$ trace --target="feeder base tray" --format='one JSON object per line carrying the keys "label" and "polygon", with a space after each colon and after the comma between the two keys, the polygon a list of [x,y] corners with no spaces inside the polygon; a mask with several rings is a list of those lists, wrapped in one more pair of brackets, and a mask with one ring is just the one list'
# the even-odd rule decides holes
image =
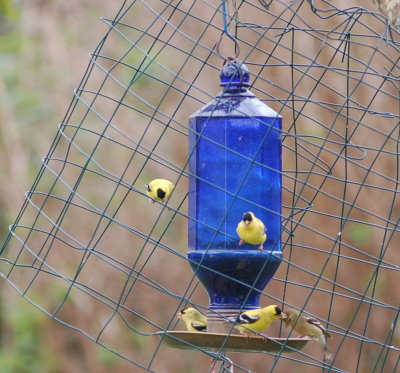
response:
{"label": "feeder base tray", "polygon": [[173,348],[186,349],[195,349],[200,348],[208,350],[219,350],[235,352],[287,352],[295,352],[302,349],[307,343],[311,339],[307,337],[299,338],[275,338],[256,336],[251,336],[247,337],[242,335],[216,333],[177,331],[156,332],[158,336],[162,337],[166,344]]}

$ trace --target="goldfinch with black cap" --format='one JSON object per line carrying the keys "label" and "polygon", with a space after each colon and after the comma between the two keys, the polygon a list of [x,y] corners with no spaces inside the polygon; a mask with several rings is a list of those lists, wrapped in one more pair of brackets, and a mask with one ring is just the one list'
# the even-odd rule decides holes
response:
{"label": "goldfinch with black cap", "polygon": [[177,317],[185,322],[188,331],[195,332],[204,332],[206,331],[207,323],[207,318],[196,309],[191,307],[184,309],[179,313],[178,312]]}
{"label": "goldfinch with black cap", "polygon": [[259,245],[258,250],[261,251],[263,250],[263,243],[267,240],[266,228],[263,222],[255,216],[253,212],[245,212],[242,217],[242,219],[239,223],[236,231],[240,238],[239,245],[246,243],[254,245]]}
{"label": "goldfinch with black cap", "polygon": [[236,322],[235,328],[239,330],[241,334],[245,333],[247,334],[251,333],[260,332],[269,327],[274,320],[285,318],[286,316],[278,306],[274,305],[271,305],[266,307],[257,309],[249,310],[241,313],[237,316],[236,320],[230,320]]}
{"label": "goldfinch with black cap", "polygon": [[151,196],[151,200],[154,204],[154,200],[162,201],[165,205],[167,201],[174,188],[174,184],[171,182],[165,179],[154,179],[149,183],[145,185],[145,188],[147,193],[150,198]]}

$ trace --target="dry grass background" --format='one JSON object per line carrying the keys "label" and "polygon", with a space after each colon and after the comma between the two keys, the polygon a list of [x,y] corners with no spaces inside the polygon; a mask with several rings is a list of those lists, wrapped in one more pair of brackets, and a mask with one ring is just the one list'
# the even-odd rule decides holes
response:
{"label": "dry grass background", "polygon": [[[296,121],[297,133],[326,137],[330,142],[299,140],[297,171],[308,171],[312,165],[302,156],[316,159],[318,165],[331,168],[332,175],[326,180],[322,171],[309,176],[293,173],[296,167],[292,137],[284,139],[284,205],[292,206],[293,189],[315,205],[296,228],[294,240],[284,237],[286,259],[300,268],[283,263],[262,299],[262,304],[283,300],[300,308],[308,296],[307,310],[324,319],[330,318],[333,330],[354,332],[383,343],[400,301],[397,287],[398,269],[382,268],[375,274],[378,259],[382,245],[388,245],[383,260],[398,268],[398,232],[391,237],[385,236],[387,219],[397,223],[399,215],[399,200],[389,189],[397,188],[397,170],[394,158],[375,149],[397,151],[396,132],[388,142],[385,134],[395,128],[395,118],[383,118],[354,109],[351,113],[350,131],[356,129],[355,143],[370,149],[362,162],[348,162],[349,183],[346,189],[346,201],[355,202],[355,207],[341,203],[343,196],[344,161],[336,158],[346,126],[344,119],[336,120],[335,106],[345,103],[346,80],[344,75],[329,73],[323,78],[332,89],[318,87],[311,99],[331,105],[309,104]],[[3,181],[0,185],[1,233],[4,238],[24,199],[24,195],[39,169],[41,159],[47,152],[69,103],[70,98],[88,64],[88,56],[108,29],[100,16],[112,19],[123,2],[97,1],[66,2],[59,0],[16,4],[0,21],[0,62],[3,73],[0,77],[0,152],[3,160],[0,170]],[[160,50],[157,61],[172,71],[179,71],[180,81],[156,64],[151,64],[131,89],[141,97],[124,96],[124,90],[114,81],[108,79],[93,107],[102,118],[111,118],[115,128],[107,127],[93,112],[86,116],[84,102],[89,103],[100,88],[105,73],[98,66],[94,69],[77,108],[69,119],[64,135],[73,137],[77,125],[85,118],[84,128],[74,140],[80,149],[90,153],[98,137],[90,131],[99,133],[106,129],[106,137],[130,146],[136,141],[170,162],[184,168],[187,156],[186,130],[179,125],[187,123],[187,117],[218,92],[216,69],[206,66],[191,88],[189,83],[209,53],[167,28],[160,38],[191,52],[198,58],[186,63],[186,55],[170,48]],[[159,343],[156,338],[141,336],[133,331],[148,333],[168,327],[173,315],[180,306],[179,300],[143,283],[134,283],[130,293],[124,288],[127,275],[92,254],[79,275],[79,282],[117,300],[126,297],[125,307],[147,317],[148,323],[123,310],[114,318],[113,310],[74,288],[56,316],[94,336],[100,336],[98,340],[146,367]],[[7,285],[1,286],[0,372],[137,372],[141,369],[99,347],[88,339],[36,311]],[[192,274],[185,260],[150,243],[114,223],[100,236],[106,222],[102,221],[97,232],[98,216],[71,206],[62,224],[62,228],[85,247],[96,247],[96,251],[113,258],[126,271],[133,267],[178,296],[185,296],[193,290],[190,300],[205,306],[209,301],[201,287],[187,289]],[[185,219],[166,210],[161,215],[159,206],[150,209],[147,198],[120,187],[114,195],[115,183],[87,171],[78,191],[86,200],[120,221],[185,254],[187,232]],[[179,182],[170,204],[177,208],[187,190],[187,180],[138,154],[127,169],[132,151],[104,140],[93,156],[92,170],[101,171],[98,164],[139,188],[156,174]],[[284,130],[292,133],[293,113],[290,105],[281,105],[291,87],[290,67],[275,64],[290,60],[291,38],[283,38],[260,79],[255,82],[253,91],[284,116]],[[29,287],[35,271],[14,270],[10,278],[32,299],[52,314],[69,288],[66,282],[41,273]],[[379,112],[399,112],[396,87],[371,74],[353,92],[352,99]],[[210,358],[198,352],[182,352],[161,346],[150,368],[158,372],[200,372],[209,369]],[[65,242],[56,241],[46,256],[46,262],[65,277],[73,277],[83,253],[73,249],[64,242],[77,245],[66,233],[58,233]],[[370,39],[373,50],[354,45],[351,53],[366,62],[371,57],[370,70],[385,74],[386,56],[395,61],[394,50],[382,41],[379,46],[380,53],[372,53],[378,42]],[[178,11],[170,20],[184,32],[211,47],[219,32],[193,20],[184,20]],[[244,31],[243,37],[249,44],[241,47],[253,75],[274,43],[262,40],[257,51],[251,48],[258,38],[256,33]],[[335,365],[349,372],[355,371],[360,344],[356,338],[347,337],[339,352]],[[269,372],[275,357],[261,354],[233,354],[235,362],[254,372]],[[83,166],[86,158],[76,149],[68,149],[68,141],[63,137],[48,165],[58,172],[62,166],[57,157]],[[129,43],[116,33],[111,33],[102,51],[103,56],[118,58],[128,49]],[[299,12],[314,28],[331,29],[339,22],[336,18],[319,20],[305,3]],[[359,372],[370,372],[381,347],[364,343]],[[133,10],[124,19],[137,27],[147,27],[154,16],[141,5]],[[321,372],[321,368],[303,365],[281,358],[273,371]],[[322,44],[313,37],[303,36],[296,41],[299,53],[315,56]],[[296,71],[297,97],[308,97],[316,81]],[[334,56],[334,48],[324,48],[317,59],[319,64],[343,67],[341,55]],[[142,58],[138,48],[146,48],[153,40],[145,36],[123,61],[135,67]],[[132,70],[119,64],[112,74],[127,85],[132,77]],[[63,172],[64,181],[73,186],[81,170],[70,164]],[[64,204],[54,199],[46,204],[46,214],[56,220]],[[55,178],[48,168],[35,190],[48,191]],[[212,8],[198,1],[193,10],[207,20],[214,17]],[[29,239],[34,251],[47,241],[47,234],[35,231]],[[241,14],[241,22],[255,22],[258,13],[249,5]],[[381,372],[393,372],[398,358],[394,352],[390,352]],[[376,11],[373,5],[362,1],[337,1],[338,8],[360,5]],[[31,205],[20,223],[31,226],[36,212]],[[67,199],[69,189],[59,182],[52,193]],[[137,111],[122,106],[113,117],[116,106],[107,96],[119,99]],[[369,296],[374,299],[368,326],[364,330]],[[133,41],[141,33],[121,26],[121,30]],[[163,79],[187,94],[169,89],[152,77]],[[366,17],[379,34],[384,32],[384,25]],[[339,218],[343,210],[350,220],[341,228]],[[13,260],[19,247],[17,241],[8,249]],[[112,62],[100,57],[99,66],[110,69]],[[219,57],[211,56],[208,61],[213,67],[221,64]],[[381,83],[388,94],[379,94],[369,103]],[[44,218],[37,224],[49,231],[52,225]],[[275,1],[270,8],[278,14],[284,8]],[[304,352],[319,356],[311,342]],[[44,196],[37,194],[31,198],[38,205],[44,201]],[[333,349],[338,348],[342,338],[334,334]],[[152,33],[156,34],[164,24],[160,21],[153,26]],[[305,57],[295,56],[295,63],[310,63]],[[399,346],[400,336],[397,328],[392,344]],[[265,16],[260,24],[269,25],[275,19]],[[361,181],[384,189],[359,187]],[[162,2],[148,1],[156,9],[162,9]],[[368,300],[356,311],[364,292]],[[394,306],[391,310],[380,307],[378,301]],[[189,10],[190,2],[183,2],[180,9]],[[322,73],[316,69],[310,73],[318,79]],[[271,329],[271,336],[279,333],[278,325]],[[27,231],[21,228],[16,231],[24,238]],[[33,262],[26,253],[20,261]],[[168,115],[174,118],[165,131]],[[131,137],[129,141],[117,131],[122,131]],[[342,234],[339,246],[336,240],[339,230]],[[332,299],[330,293],[333,289],[339,293]],[[185,200],[180,208],[185,212],[187,208]],[[352,69],[362,68],[352,61]],[[83,204],[75,196],[72,203]],[[367,284],[376,282],[375,291]],[[355,33],[367,32],[361,27]],[[323,182],[323,192],[317,192]],[[301,101],[293,106],[300,109]]]}

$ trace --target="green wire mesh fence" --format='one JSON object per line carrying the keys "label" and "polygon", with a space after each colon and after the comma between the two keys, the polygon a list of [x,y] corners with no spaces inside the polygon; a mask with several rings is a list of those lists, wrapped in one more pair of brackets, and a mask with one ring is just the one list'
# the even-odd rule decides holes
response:
{"label": "green wire mesh fence", "polygon": [[[183,328],[174,316],[189,303],[205,313],[209,300],[187,263],[188,181],[188,116],[215,97],[220,67],[229,55],[238,54],[251,71],[251,92],[283,116],[283,198],[282,231],[283,263],[263,294],[261,303],[300,308],[319,318],[332,334],[333,362],[327,363],[313,343],[297,353],[229,354],[235,372],[269,371],[340,372],[395,372],[400,365],[399,293],[397,287],[400,264],[397,249],[399,242],[399,122],[400,112],[399,89],[399,34],[380,14],[346,3],[341,7],[327,1],[310,2],[258,1],[145,1],[125,1],[115,18],[101,18],[108,30],[95,50],[50,149],[1,250],[0,273],[26,299],[54,319],[75,330],[132,363],[133,371],[169,372],[208,371],[211,357],[221,360],[219,369],[224,372],[225,352],[192,347],[194,351],[174,350],[164,344],[158,333]],[[157,177],[169,178],[176,186],[167,207],[149,203],[144,184]],[[269,333],[283,337],[289,334],[276,323]]]}

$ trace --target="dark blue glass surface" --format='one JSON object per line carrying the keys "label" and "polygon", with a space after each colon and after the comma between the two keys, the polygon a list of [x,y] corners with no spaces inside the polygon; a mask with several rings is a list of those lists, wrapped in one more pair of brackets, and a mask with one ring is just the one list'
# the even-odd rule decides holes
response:
{"label": "dark blue glass surface", "polygon": [[224,65],[221,71],[220,78],[220,85],[224,87],[225,92],[233,92],[246,91],[246,87],[249,87],[250,76],[249,72],[247,68],[244,64],[239,62],[240,63],[231,63]]}
{"label": "dark blue glass surface", "polygon": [[193,251],[188,253],[188,257],[192,268],[196,275],[207,290],[210,297],[211,308],[218,309],[253,309],[259,307],[259,301],[260,293],[265,287],[275,273],[281,262],[282,253],[279,251],[273,253],[268,251],[261,252],[253,250],[243,251],[222,251],[210,250],[208,251]]}
{"label": "dark blue glass surface", "polygon": [[190,119],[190,128],[202,135],[190,134],[190,148],[193,152],[190,159],[190,172],[198,177],[190,177],[189,193],[189,215],[197,221],[189,221],[189,250],[226,249],[239,249],[236,228],[244,212],[251,211],[264,222],[267,228],[267,240],[264,245],[265,250],[280,250],[281,212],[281,148],[280,133],[281,119],[260,117],[251,118],[230,116],[220,117],[209,117],[197,116]]}
{"label": "dark blue glass surface", "polygon": [[[212,308],[254,309],[259,306],[259,295],[276,271],[281,260],[281,116],[259,100],[247,89],[249,78],[248,69],[241,63],[224,66],[221,75],[221,84],[224,88],[223,92],[210,103],[191,116],[189,122],[191,130],[189,137],[190,170],[189,185],[189,248],[188,257],[191,261],[192,268],[209,293]],[[259,245],[246,244],[239,247],[239,238],[236,232],[237,225],[241,221],[243,213],[251,210],[267,226],[267,236],[263,253],[257,250]],[[249,287],[239,282],[255,287],[259,291],[250,291]]]}

